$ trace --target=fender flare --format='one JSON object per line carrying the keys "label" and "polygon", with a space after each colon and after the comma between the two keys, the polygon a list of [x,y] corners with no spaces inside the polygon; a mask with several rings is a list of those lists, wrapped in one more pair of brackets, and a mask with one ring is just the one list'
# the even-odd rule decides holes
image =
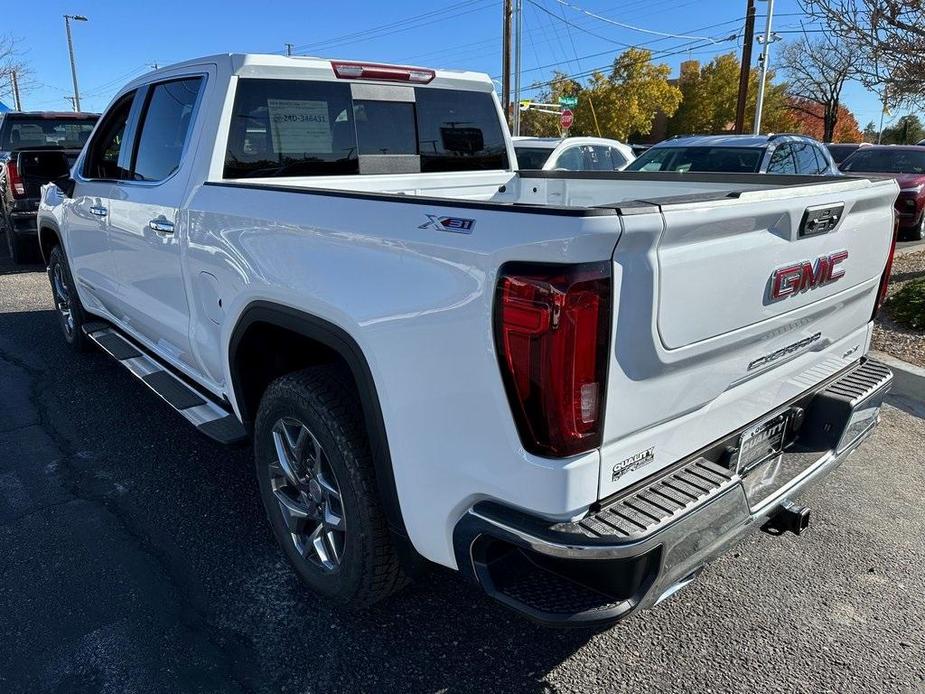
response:
{"label": "fender flare", "polygon": [[246,332],[254,323],[266,323],[295,332],[324,345],[337,353],[345,361],[353,376],[359,395],[370,445],[379,494],[390,530],[401,538],[407,538],[407,532],[402,517],[387,437],[378,394],[370,368],[361,348],[345,330],[326,320],[284,305],[258,300],[247,305],[240,314],[231,335],[228,351],[228,361],[232,390],[242,419],[246,422],[251,421],[256,413],[247,412],[235,364],[237,351]]}
{"label": "fender flare", "polygon": [[48,257],[46,257],[45,245],[43,242],[43,229],[46,236],[49,232],[54,234],[57,239],[59,244],[63,246],[63,239],[59,228],[57,222],[51,219],[45,218],[41,220],[37,220],[37,240],[39,247],[41,256],[44,263],[48,264]]}

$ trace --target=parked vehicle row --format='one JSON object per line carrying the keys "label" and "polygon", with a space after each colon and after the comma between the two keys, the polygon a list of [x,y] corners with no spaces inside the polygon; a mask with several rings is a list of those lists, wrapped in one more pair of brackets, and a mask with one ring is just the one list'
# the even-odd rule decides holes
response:
{"label": "parked vehicle row", "polygon": [[[118,92],[65,180],[44,186],[38,216],[39,238],[64,339],[76,349],[98,344],[206,436],[225,443],[253,441],[257,483],[274,535],[300,578],[331,601],[363,607],[404,586],[422,559],[457,570],[503,604],[544,624],[600,626],[655,605],[693,581],[701,567],[766,522],[799,534],[810,518],[794,499],[848,456],[872,432],[892,374],[867,358],[874,316],[884,296],[893,246],[893,179],[824,175],[824,149],[811,147],[820,175],[797,175],[802,140],[770,137],[728,157],[760,169],[788,153],[790,174],[727,173],[692,163],[655,171],[522,169],[488,75],[299,57],[221,54],[166,67],[136,79]],[[681,161],[695,145],[676,141],[651,150],[636,162]]]}
{"label": "parked vehicle row", "polygon": [[[732,135],[675,137],[655,145],[628,145],[615,140],[593,137],[547,138],[515,137],[513,143],[518,168],[552,171],[653,171],[819,175],[838,175],[838,163],[867,143],[825,145],[802,135],[775,134],[766,136]],[[8,230],[6,240],[12,260],[17,263],[36,259],[35,216],[39,186],[69,170],[96,121],[96,114],[48,113],[13,113],[0,117],[0,230]],[[912,206],[912,190],[905,190],[897,203],[903,235],[918,240],[925,234],[920,206]]]}
{"label": "parked vehicle row", "polygon": [[67,173],[88,138],[98,118],[98,114],[43,112],[0,112],[0,231],[4,231],[9,252],[14,263],[38,260],[38,247],[36,239],[36,213],[41,185],[60,175]]}

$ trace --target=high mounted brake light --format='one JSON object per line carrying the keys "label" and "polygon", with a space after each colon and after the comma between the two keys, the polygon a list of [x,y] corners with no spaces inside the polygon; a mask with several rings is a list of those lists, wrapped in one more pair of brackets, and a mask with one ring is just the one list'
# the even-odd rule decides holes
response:
{"label": "high mounted brake light", "polygon": [[611,302],[611,269],[609,263],[570,265],[535,265],[512,263],[502,267],[497,290],[495,310],[495,337],[503,379],[523,446],[530,452],[548,456],[566,457],[599,447],[602,437],[603,401],[610,330]]}
{"label": "high mounted brake light", "polygon": [[13,198],[16,199],[24,197],[26,192],[24,184],[19,174],[15,161],[8,161],[6,165],[7,173],[7,178]]}
{"label": "high mounted brake light", "polygon": [[336,76],[341,79],[362,79],[400,81],[427,84],[435,78],[435,71],[421,68],[376,64],[332,61],[331,65]]}

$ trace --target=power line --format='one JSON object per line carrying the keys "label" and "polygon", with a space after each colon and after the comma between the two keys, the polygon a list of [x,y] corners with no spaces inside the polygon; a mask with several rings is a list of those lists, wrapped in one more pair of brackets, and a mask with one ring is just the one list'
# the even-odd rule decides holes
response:
{"label": "power line", "polygon": [[707,37],[670,33],[653,30],[640,27],[610,19],[601,15],[596,14],[576,5],[571,4],[565,0],[553,0],[561,5],[580,13],[598,20],[626,29],[642,33],[670,38],[679,38],[701,40],[713,40]]}
{"label": "power line", "polygon": [[443,8],[401,19],[382,25],[316,42],[299,45],[294,47],[294,52],[316,51],[387,36],[412,29],[418,28],[474,12],[483,10],[494,6],[496,0],[466,0]]}
{"label": "power line", "polygon": [[[654,53],[645,60],[657,60],[676,55],[690,52],[709,47],[716,48],[716,44],[706,43],[701,42],[701,45],[682,48],[675,50],[670,49],[660,53]],[[560,75],[557,79],[570,79],[575,80],[593,75],[594,73],[613,68],[613,63],[601,66],[577,73],[566,75]],[[522,91],[535,91],[552,85],[558,80],[554,79],[548,81],[535,84],[523,89]]]}
{"label": "power line", "polygon": [[[664,50],[673,52],[663,56],[656,52],[652,54],[652,59],[657,59],[661,57],[666,57],[680,53],[689,52],[700,48],[703,46],[693,46],[690,44],[703,43],[696,41],[688,41]],[[741,18],[696,28],[691,31],[702,31],[714,28],[728,24],[742,22]],[[525,72],[534,72],[558,66],[567,61],[555,62],[523,70]],[[612,54],[612,50],[607,50],[581,56],[580,59],[587,59]],[[662,38],[633,45],[628,45],[627,48],[641,48],[666,39]],[[733,36],[729,36],[725,40],[731,40]],[[592,72],[597,70],[599,68],[594,68]],[[716,40],[711,45],[716,45]]]}

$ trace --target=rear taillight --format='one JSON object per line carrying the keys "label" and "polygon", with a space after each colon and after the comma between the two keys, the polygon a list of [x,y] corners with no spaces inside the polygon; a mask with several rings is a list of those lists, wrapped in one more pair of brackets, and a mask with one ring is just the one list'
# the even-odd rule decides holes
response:
{"label": "rear taillight", "polygon": [[495,312],[495,335],[503,379],[522,443],[529,452],[561,458],[599,447],[602,436],[603,405],[611,316],[611,268],[609,263],[570,265],[542,265],[511,263],[502,268],[497,290]]}
{"label": "rear taillight", "polygon": [[411,67],[376,64],[332,61],[332,69],[337,77],[343,79],[362,79],[400,81],[424,84],[428,83],[434,79],[435,74],[433,70]]}
{"label": "rear taillight", "polygon": [[897,243],[899,224],[899,217],[894,213],[894,219],[893,232],[890,249],[884,271],[881,277],[879,288],[871,320],[876,317],[887,297],[891,272]]}
{"label": "rear taillight", "polygon": [[7,179],[11,192],[13,198],[21,198],[25,196],[25,186],[20,176],[15,162],[9,161],[6,165]]}

